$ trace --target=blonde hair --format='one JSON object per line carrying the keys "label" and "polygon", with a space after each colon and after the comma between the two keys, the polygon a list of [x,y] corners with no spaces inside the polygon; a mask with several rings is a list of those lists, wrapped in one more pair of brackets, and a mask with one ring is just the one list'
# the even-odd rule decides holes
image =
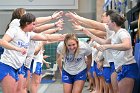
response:
{"label": "blonde hair", "polygon": [[75,56],[76,58],[79,53],[79,43],[78,39],[74,33],[69,33],[71,34],[67,34],[64,40],[64,44],[62,52],[62,55],[67,55],[68,53],[68,49],[66,43],[67,45],[68,40],[75,40],[77,44],[77,48],[74,54],[74,58]]}

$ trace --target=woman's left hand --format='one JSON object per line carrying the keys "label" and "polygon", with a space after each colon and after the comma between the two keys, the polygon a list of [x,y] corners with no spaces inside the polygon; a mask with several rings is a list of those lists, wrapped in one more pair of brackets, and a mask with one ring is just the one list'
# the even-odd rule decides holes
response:
{"label": "woman's left hand", "polygon": [[102,52],[107,49],[106,45],[100,45],[96,46],[96,49]]}

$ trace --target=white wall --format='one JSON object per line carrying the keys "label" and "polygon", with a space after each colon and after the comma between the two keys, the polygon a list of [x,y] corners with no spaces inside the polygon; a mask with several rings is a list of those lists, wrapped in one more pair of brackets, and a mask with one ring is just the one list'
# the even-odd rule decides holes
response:
{"label": "white wall", "polygon": [[[73,11],[78,12],[76,13],[82,16],[87,18],[94,19],[96,18],[96,13],[95,15],[96,11],[96,0],[79,0],[78,3],[78,9],[66,9],[62,10],[65,12],[69,11]],[[6,25],[9,23],[11,16],[11,14],[13,10],[0,10],[0,35],[3,35],[5,32]],[[43,10],[39,9],[41,10],[26,10],[29,12],[33,13],[36,17],[41,16],[48,16],[53,14],[53,12],[57,11],[53,9]],[[64,26],[65,24],[64,30],[58,33],[69,33],[73,32],[73,30],[70,23],[66,20],[68,20],[65,16],[64,18],[65,22]]]}
{"label": "white wall", "polygon": [[22,7],[28,9],[78,9],[78,0],[19,0],[21,1],[17,0],[8,0],[10,1],[4,0],[0,0],[0,10],[3,9],[9,9],[7,10],[12,9],[14,9],[18,7]]}

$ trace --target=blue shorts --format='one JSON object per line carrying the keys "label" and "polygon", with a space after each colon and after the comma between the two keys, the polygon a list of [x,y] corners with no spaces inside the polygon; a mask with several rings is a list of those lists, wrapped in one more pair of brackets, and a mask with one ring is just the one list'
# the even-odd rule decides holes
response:
{"label": "blue shorts", "polygon": [[138,67],[137,63],[132,63],[134,64],[124,65],[123,64],[122,68],[121,72],[118,73],[118,78],[117,76],[118,81],[123,80],[121,79],[128,77],[126,78],[130,78],[137,79],[138,77],[138,72],[139,74]]}
{"label": "blue shorts", "polygon": [[18,74],[18,70],[17,70],[10,66],[0,62],[0,81],[3,79],[5,79],[3,78],[9,74],[11,76],[17,81],[19,80]]}
{"label": "blue shorts", "polygon": [[22,66],[22,67],[18,69],[18,74],[21,74],[25,77],[23,78],[27,78],[28,74],[28,71],[29,69],[23,65]]}
{"label": "blue shorts", "polygon": [[97,68],[97,64],[98,63],[94,62],[94,66],[95,72],[97,76],[103,76],[103,71]]}
{"label": "blue shorts", "polygon": [[92,77],[93,79],[94,77],[93,72],[95,72],[94,66],[91,66],[90,70],[89,71]]}
{"label": "blue shorts", "polygon": [[62,82],[65,83],[73,84],[75,81],[80,80],[81,80],[85,81],[87,78],[87,69],[86,69],[82,71],[76,75],[71,75],[64,70],[62,70]]}
{"label": "blue shorts", "polygon": [[115,67],[114,62],[109,62],[111,70],[111,75],[114,71],[115,73]]}
{"label": "blue shorts", "polygon": [[33,68],[34,58],[31,63],[30,70],[31,74],[33,72]]}
{"label": "blue shorts", "polygon": [[112,72],[111,74],[111,68],[109,67],[103,67],[103,75],[106,82],[107,83],[111,83],[111,76]]}
{"label": "blue shorts", "polygon": [[[41,75],[42,73],[42,63],[38,62],[33,62],[33,72],[31,73],[34,73],[38,75]],[[36,63],[36,64],[35,65],[35,63]]]}

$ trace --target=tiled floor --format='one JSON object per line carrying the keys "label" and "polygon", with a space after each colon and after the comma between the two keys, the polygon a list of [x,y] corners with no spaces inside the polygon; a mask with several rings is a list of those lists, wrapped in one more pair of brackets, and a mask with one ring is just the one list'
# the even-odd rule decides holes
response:
{"label": "tiled floor", "polygon": [[[61,84],[53,84],[49,85],[46,92],[43,93],[63,93],[63,85]],[[87,87],[84,87],[83,92],[81,93],[90,93],[87,89]],[[39,92],[38,91],[38,93],[39,93]],[[40,93],[41,93],[41,92],[40,91]]]}
{"label": "tiled floor", "polygon": [[[39,89],[38,92],[39,93],[63,93],[63,84],[57,81],[55,83],[47,84],[41,84]],[[86,85],[87,85],[87,82],[85,86],[82,93],[90,93],[87,89]]]}

